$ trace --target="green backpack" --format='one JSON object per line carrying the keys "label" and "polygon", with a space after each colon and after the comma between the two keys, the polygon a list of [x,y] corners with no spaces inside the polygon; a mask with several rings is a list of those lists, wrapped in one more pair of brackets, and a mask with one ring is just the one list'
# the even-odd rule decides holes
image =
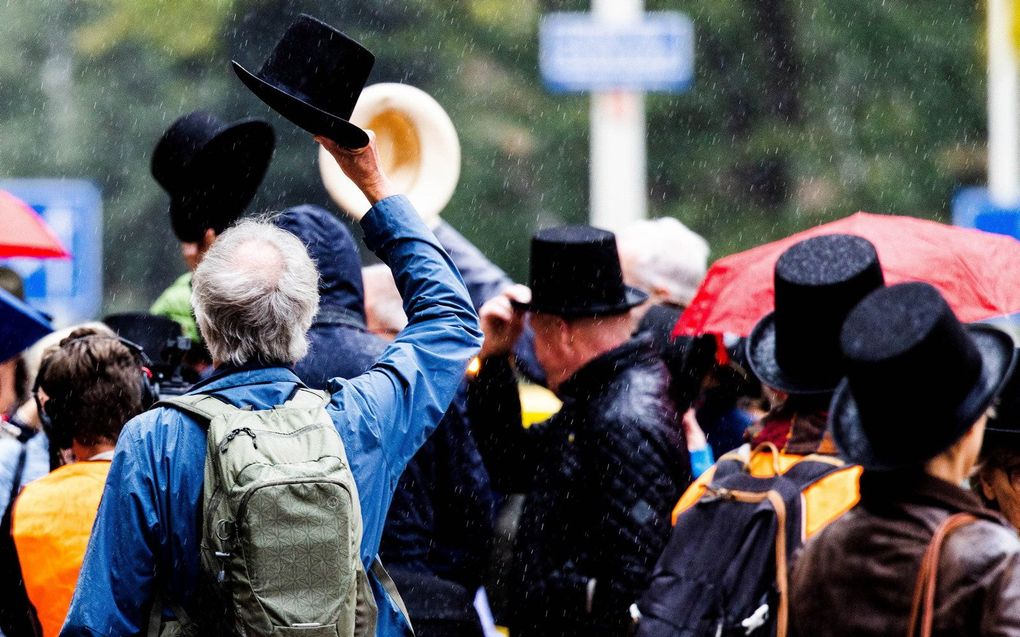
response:
{"label": "green backpack", "polygon": [[[378,609],[360,555],[362,520],[358,492],[342,442],[326,409],[330,395],[300,387],[288,402],[268,410],[241,409],[208,395],[195,394],[166,399],[156,404],[189,413],[208,426],[201,531],[201,560],[203,571],[232,610],[232,630],[238,635],[326,637],[374,636]],[[172,606],[178,622],[160,622],[160,603],[155,604],[149,634],[170,635],[197,635],[213,628],[196,624],[178,607]],[[371,570],[407,617],[401,599],[377,558]]]}

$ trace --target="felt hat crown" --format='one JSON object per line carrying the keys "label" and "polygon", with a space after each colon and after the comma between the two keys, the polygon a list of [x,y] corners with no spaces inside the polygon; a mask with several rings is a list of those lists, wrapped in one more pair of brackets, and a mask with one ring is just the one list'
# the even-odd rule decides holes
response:
{"label": "felt hat crown", "polygon": [[747,341],[748,357],[753,372],[765,384],[792,394],[815,394],[832,392],[842,378],[844,369],[839,343],[840,330],[848,313],[866,295],[884,284],[884,278],[874,246],[864,238],[851,235],[835,234],[815,237],[794,244],[779,257],[774,270],[775,311],[762,318],[753,329]]}
{"label": "felt hat crown", "polygon": [[539,231],[533,236],[531,244],[530,271],[531,303],[517,305],[531,311],[549,313],[568,318],[590,316],[619,314],[645,301],[649,296],[643,291],[624,285],[614,233],[588,226],[562,226]]}
{"label": "felt hat crown", "polygon": [[871,293],[850,313],[841,332],[841,347],[846,359],[847,377],[840,383],[833,400],[829,418],[836,444],[849,460],[871,469],[891,469],[922,464],[956,442],[981,416],[1001,389],[1013,366],[1014,344],[1009,334],[987,325],[962,325],[938,291],[927,283],[914,282],[891,286]]}
{"label": "felt hat crown", "polygon": [[198,242],[208,227],[220,233],[238,219],[253,198],[267,170],[275,145],[275,138],[272,127],[264,120],[250,119],[229,123],[207,112],[196,111],[179,118],[164,132],[154,149],[151,164],[152,175],[170,196],[171,223],[176,236],[183,242]]}
{"label": "felt hat crown", "polygon": [[350,122],[351,115],[374,64],[374,55],[358,43],[341,32],[313,17],[302,14],[290,26],[257,73],[250,72],[236,61],[231,61],[234,71],[245,85],[267,105],[295,124],[315,135],[323,135],[346,147],[361,148],[369,142],[364,131]]}

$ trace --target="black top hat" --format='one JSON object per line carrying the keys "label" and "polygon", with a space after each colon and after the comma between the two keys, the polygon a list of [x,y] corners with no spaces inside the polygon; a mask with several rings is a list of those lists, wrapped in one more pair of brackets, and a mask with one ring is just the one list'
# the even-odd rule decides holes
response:
{"label": "black top hat", "polygon": [[833,392],[843,375],[842,357],[839,346],[840,329],[848,313],[866,295],[885,284],[875,247],[865,239],[850,235],[824,235],[799,242],[785,251],[777,261],[774,275],[775,311],[762,318],[754,327],[747,341],[747,354],[752,371],[765,384],[791,394],[820,394]]}
{"label": "black top hat", "polygon": [[234,71],[249,89],[270,107],[298,126],[315,135],[323,135],[346,147],[359,148],[368,144],[368,137],[364,131],[348,121],[367,80],[375,59],[372,53],[347,36],[313,17],[302,14],[288,29],[257,73],[251,73],[236,61],[232,61]]}
{"label": "black top hat", "polygon": [[937,290],[928,284],[915,282],[896,285],[871,293],[850,314],[842,329],[841,346],[847,362],[847,376],[835,392],[830,412],[830,422],[836,444],[847,459],[868,469],[888,470],[919,465],[952,445],[976,422],[993,401],[1013,367],[1014,344],[1009,334],[987,325],[962,325]]}
{"label": "black top hat", "polygon": [[540,231],[533,236],[531,244],[530,271],[531,302],[526,304],[514,303],[521,309],[552,314],[569,318],[619,314],[645,301],[649,296],[643,291],[624,285],[615,236],[613,233],[588,226],[563,226]]}
{"label": "black top hat", "polygon": [[166,130],[153,151],[151,170],[154,177],[171,197],[170,209],[172,228],[182,242],[198,242],[209,227],[220,233],[231,225],[244,211],[254,196],[267,170],[275,145],[275,138],[272,127],[264,120],[250,119],[229,124],[209,113],[196,111],[178,119]]}

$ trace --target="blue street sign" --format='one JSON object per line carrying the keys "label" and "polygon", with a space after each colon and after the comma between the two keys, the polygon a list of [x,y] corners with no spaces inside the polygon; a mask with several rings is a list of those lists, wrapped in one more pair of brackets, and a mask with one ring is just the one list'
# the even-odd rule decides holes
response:
{"label": "blue street sign", "polygon": [[990,199],[987,189],[983,187],[967,187],[959,190],[954,196],[951,204],[953,224],[957,226],[977,229],[1010,236],[1020,239],[1020,208],[1002,208],[993,203]]}
{"label": "blue street sign", "polygon": [[65,326],[98,317],[102,306],[102,252],[103,228],[101,193],[93,183],[83,180],[45,179],[0,179],[0,189],[6,190],[27,203],[41,215],[71,254],[71,259],[10,258],[0,262],[18,272],[25,280],[26,300],[33,306],[51,315],[56,326]]}
{"label": "blue street sign", "polygon": [[688,16],[677,12],[649,12],[640,21],[620,24],[602,21],[589,13],[550,13],[541,20],[539,61],[541,76],[550,90],[556,92],[579,92],[616,90],[682,92],[691,86],[694,75],[694,27]]}

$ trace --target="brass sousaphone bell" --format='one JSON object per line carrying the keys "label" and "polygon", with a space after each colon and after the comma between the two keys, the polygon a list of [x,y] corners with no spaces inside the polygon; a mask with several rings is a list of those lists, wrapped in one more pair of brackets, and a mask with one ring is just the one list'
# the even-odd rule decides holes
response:
{"label": "brass sousaphone bell", "polygon": [[[398,83],[380,83],[365,88],[358,101],[350,121],[360,127],[373,130],[383,168],[398,192],[406,195],[430,227],[438,223],[439,216],[455,191],[461,169],[461,152],[457,133],[447,113],[432,97],[418,88]],[[325,149],[319,148],[319,164],[323,183],[335,203],[345,210],[358,214],[367,211],[371,206],[359,189],[345,176],[335,161]]]}

